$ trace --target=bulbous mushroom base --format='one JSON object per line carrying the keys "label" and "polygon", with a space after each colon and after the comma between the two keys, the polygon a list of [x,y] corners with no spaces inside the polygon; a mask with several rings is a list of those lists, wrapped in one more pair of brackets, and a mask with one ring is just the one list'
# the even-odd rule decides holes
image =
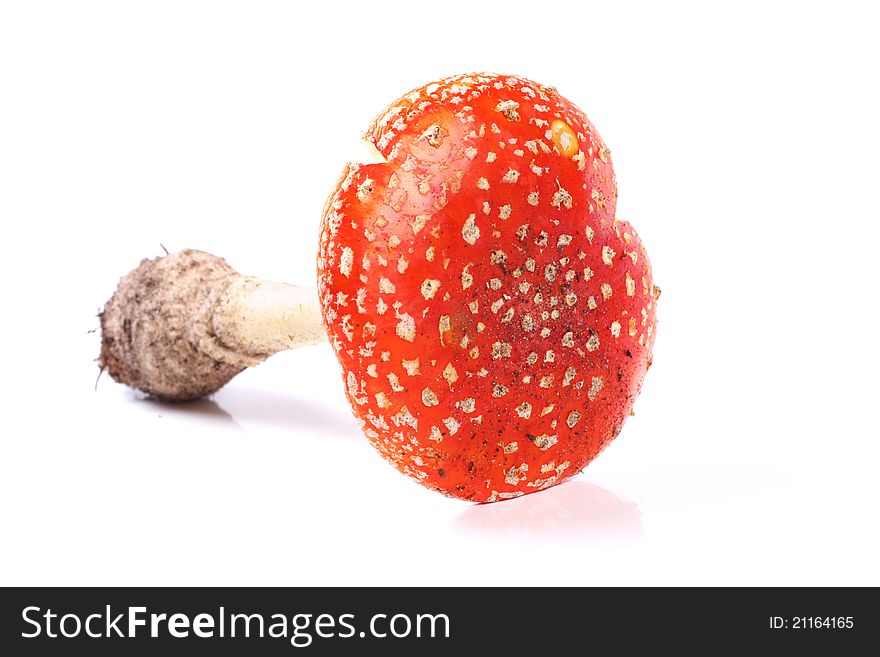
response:
{"label": "bulbous mushroom base", "polygon": [[245,368],[255,365],[278,351],[319,342],[325,339],[314,291],[303,287],[267,281],[240,274],[219,257],[196,250],[185,250],[151,260],[146,259],[134,270],[122,278],[117,289],[101,313],[102,341],[99,364],[116,381],[138,389],[160,400],[181,401],[196,399],[214,393]]}
{"label": "bulbous mushroom base", "polygon": [[212,329],[211,316],[218,299],[240,275],[222,259],[201,251],[186,250],[164,257],[143,260],[139,266],[121,279],[117,289],[100,314],[102,338],[99,366],[118,382],[139,389],[156,398],[171,401],[185,401],[199,398],[217,391],[251,363],[236,357],[219,343]]}

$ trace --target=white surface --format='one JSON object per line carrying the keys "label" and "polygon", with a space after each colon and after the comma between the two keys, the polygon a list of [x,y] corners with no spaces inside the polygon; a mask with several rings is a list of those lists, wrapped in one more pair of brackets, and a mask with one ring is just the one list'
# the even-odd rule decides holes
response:
{"label": "white surface", "polygon": [[[876,19],[866,3],[835,3],[833,9],[771,2],[721,11],[703,3],[672,6],[564,3],[362,3],[346,10],[327,3],[9,3],[0,7],[0,222],[3,228],[3,422],[0,443],[0,584],[880,584],[878,522],[877,344],[878,124]],[[222,254],[243,272],[299,283],[313,282],[318,218],[326,194],[372,116],[404,90],[444,75],[479,69],[518,73],[554,85],[586,111],[613,150],[620,192],[618,215],[633,221],[648,247],[663,294],[655,359],[636,410],[619,439],[582,474],[563,486],[522,499],[479,507],[440,497],[398,474],[375,454],[350,417],[335,361],[327,345],[284,354],[241,376],[209,402],[173,407],[143,400],[105,378],[94,390],[97,312],[120,277],[143,257],[190,246]]]}

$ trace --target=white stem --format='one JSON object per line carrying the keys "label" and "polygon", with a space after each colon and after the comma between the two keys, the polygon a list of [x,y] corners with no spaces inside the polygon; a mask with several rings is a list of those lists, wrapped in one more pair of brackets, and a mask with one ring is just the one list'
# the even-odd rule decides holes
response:
{"label": "white stem", "polygon": [[242,276],[230,284],[214,309],[213,328],[217,337],[227,347],[247,356],[266,357],[279,351],[318,343],[326,339],[315,289],[263,280],[255,277]]}

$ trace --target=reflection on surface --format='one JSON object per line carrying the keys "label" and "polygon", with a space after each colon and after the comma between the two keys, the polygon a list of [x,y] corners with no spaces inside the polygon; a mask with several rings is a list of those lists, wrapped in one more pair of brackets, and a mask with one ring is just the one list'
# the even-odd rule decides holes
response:
{"label": "reflection on surface", "polygon": [[622,500],[611,492],[597,485],[582,481],[568,481],[547,490],[506,501],[469,507],[453,521],[455,527],[460,530],[490,535],[523,538],[581,540],[585,542],[630,542],[644,539],[644,532],[640,511],[635,503]]}

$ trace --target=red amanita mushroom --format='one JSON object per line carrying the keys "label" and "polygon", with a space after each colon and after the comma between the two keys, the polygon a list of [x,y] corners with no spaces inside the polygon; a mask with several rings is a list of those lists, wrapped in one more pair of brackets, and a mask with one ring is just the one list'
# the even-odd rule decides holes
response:
{"label": "red amanita mushroom", "polygon": [[[473,74],[431,83],[400,98],[373,123],[366,136],[386,161],[373,164],[349,164],[324,208],[318,265],[320,303],[327,334],[342,366],[346,395],[370,442],[396,467],[430,488],[467,500],[495,501],[546,488],[581,470],[619,432],[632,407],[650,362],[655,330],[656,289],[646,253],[630,225],[615,218],[616,187],[608,150],[584,114],[554,90],[517,77]],[[188,250],[143,263],[123,279],[101,315],[102,347],[99,363],[113,378],[163,399],[182,401],[212,393],[241,371],[279,350],[313,343],[323,338],[318,314],[308,290],[240,275],[217,256]]]}
{"label": "red amanita mushroom", "polygon": [[544,489],[581,470],[621,431],[651,361],[657,296],[647,255],[631,225],[615,217],[617,192],[609,151],[584,113],[553,89],[516,76],[473,74],[445,79],[406,93],[376,119],[366,134],[387,162],[349,165],[324,209],[318,264],[320,301],[329,338],[342,366],[347,397],[370,442],[399,470],[431,488],[468,501],[494,501]]}

